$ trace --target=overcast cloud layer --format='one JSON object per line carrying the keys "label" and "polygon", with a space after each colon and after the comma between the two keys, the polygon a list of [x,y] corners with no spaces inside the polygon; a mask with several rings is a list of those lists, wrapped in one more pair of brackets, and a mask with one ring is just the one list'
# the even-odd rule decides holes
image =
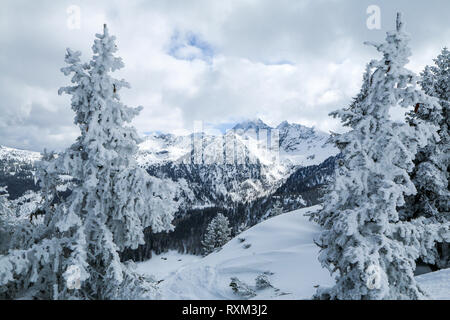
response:
{"label": "overcast cloud layer", "polygon": [[[386,31],[393,29],[396,10],[403,11],[407,30],[412,36],[411,46],[413,53],[409,67],[417,73],[436,56],[443,46],[449,46],[450,30],[448,19],[450,1],[370,1],[310,0],[162,1],[1,1],[0,21],[0,145],[41,151],[45,148],[59,150],[71,144],[78,134],[78,129],[73,124],[73,113],[70,107],[70,97],[57,95],[57,89],[70,81],[59,71],[62,66],[66,47],[82,51],[84,59],[90,59],[94,33],[101,32],[103,23],[107,22],[111,33],[117,36],[120,56],[124,59],[125,67],[118,75],[131,83],[132,89],[122,91],[122,101],[131,106],[142,105],[145,109],[133,123],[141,134],[153,131],[184,133],[191,131],[195,120],[204,120],[209,126],[223,128],[243,119],[259,117],[270,125],[276,125],[283,120],[314,126],[323,130],[342,131],[337,122],[326,116],[329,112],[346,105],[359,90],[364,66],[371,59],[380,57],[374,49],[363,45],[366,40],[379,41],[383,39]],[[378,5],[381,10],[381,30],[369,30],[366,26],[368,5]],[[67,7],[75,5],[81,9],[80,29],[70,29],[67,25],[68,18]]]}

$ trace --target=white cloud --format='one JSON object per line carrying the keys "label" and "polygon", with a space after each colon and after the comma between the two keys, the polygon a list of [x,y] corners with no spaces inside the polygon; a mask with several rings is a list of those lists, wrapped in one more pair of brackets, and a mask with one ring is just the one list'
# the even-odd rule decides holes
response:
{"label": "white cloud", "polygon": [[[131,83],[132,88],[122,92],[122,100],[130,106],[141,105],[145,108],[133,123],[141,133],[152,131],[185,133],[191,129],[195,120],[203,120],[211,125],[259,117],[273,126],[284,120],[315,126],[323,130],[341,130],[337,121],[326,116],[330,111],[345,106],[358,91],[365,63],[378,56],[374,49],[362,45],[363,40],[382,40],[385,31],[392,28],[396,9],[404,10],[407,30],[412,34],[412,56],[410,67],[417,72],[434,57],[450,36],[445,7],[450,6],[445,0],[434,5],[403,0],[397,1],[395,7],[388,1],[379,1],[382,17],[382,31],[370,31],[365,27],[366,9],[371,1],[299,1],[295,0],[269,1],[240,0],[226,1],[109,1],[42,1],[38,3],[6,1],[0,13],[0,65],[2,72],[0,76],[0,144],[41,150],[45,147],[61,148],[70,144],[77,133],[68,97],[57,97],[57,88],[70,82],[58,71],[62,67],[65,47],[82,50],[84,60],[92,56],[90,49],[96,32],[100,32],[103,23],[107,22],[112,33],[117,36],[119,55],[123,57],[126,67],[115,76],[124,78]],[[81,8],[81,30],[68,30],[66,26],[66,8],[73,3]]]}

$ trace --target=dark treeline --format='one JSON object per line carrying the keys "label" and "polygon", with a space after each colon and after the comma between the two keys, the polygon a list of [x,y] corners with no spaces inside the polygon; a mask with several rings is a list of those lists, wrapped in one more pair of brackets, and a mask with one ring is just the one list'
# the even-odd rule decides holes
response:
{"label": "dark treeline", "polygon": [[39,190],[39,186],[35,182],[33,175],[35,169],[33,163],[23,162],[18,162],[11,160],[0,160],[0,186],[8,186],[9,199],[13,200],[16,199],[29,190],[35,191]]}

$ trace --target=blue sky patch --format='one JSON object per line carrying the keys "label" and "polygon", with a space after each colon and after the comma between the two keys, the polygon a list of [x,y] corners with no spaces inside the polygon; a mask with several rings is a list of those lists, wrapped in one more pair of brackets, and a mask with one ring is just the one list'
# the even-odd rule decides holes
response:
{"label": "blue sky patch", "polygon": [[214,51],[211,45],[206,41],[202,39],[200,35],[190,31],[183,33],[179,31],[175,31],[170,40],[168,51],[168,54],[178,59],[191,61],[197,59],[203,60],[209,63],[214,55]]}

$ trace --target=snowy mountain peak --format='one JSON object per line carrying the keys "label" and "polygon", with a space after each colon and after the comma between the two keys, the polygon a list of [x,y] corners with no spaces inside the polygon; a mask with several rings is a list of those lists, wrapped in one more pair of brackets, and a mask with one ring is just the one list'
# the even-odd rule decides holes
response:
{"label": "snowy mountain peak", "polygon": [[[272,139],[271,135],[279,134],[279,148],[274,148],[271,144],[270,149],[275,151],[279,149],[281,161],[287,165],[302,166],[314,165],[320,163],[330,156],[338,154],[338,150],[333,146],[326,144],[329,135],[316,129],[299,124],[283,121],[275,128],[270,127],[260,119],[255,119],[242,122],[237,124],[221,138],[203,134],[201,144],[205,152],[213,152],[215,155],[202,155],[207,158],[216,156],[217,150],[212,146],[214,145],[218,146],[219,142],[224,138],[228,141],[234,141],[234,136],[241,136],[244,141],[258,158],[265,162],[260,156],[260,152],[255,152],[254,144],[264,144],[264,142],[260,143],[258,139],[264,140],[266,137],[261,135],[260,130],[267,130],[268,136]],[[192,152],[194,140],[192,135],[180,136],[170,134],[154,133],[146,137],[145,141],[140,144],[140,151],[138,157],[138,161],[143,165],[174,162],[183,158],[184,163]],[[214,144],[210,147],[206,147],[212,143]],[[196,139],[195,143],[199,143]]]}
{"label": "snowy mountain peak", "polygon": [[285,128],[290,126],[289,122],[285,120],[285,121],[282,122],[275,128],[280,129]]}
{"label": "snowy mountain peak", "polygon": [[313,127],[308,127],[300,124],[294,123],[290,123],[287,121],[283,121],[275,128],[280,131],[280,135],[282,133],[286,133],[287,131],[291,131],[293,132],[301,138],[308,138],[312,136],[313,135],[328,135],[325,133],[317,130]]}
{"label": "snowy mountain peak", "polygon": [[260,119],[259,118],[254,120],[248,120],[237,124],[232,128],[235,130],[243,130],[244,132],[252,129],[256,131],[258,131],[262,129],[271,129],[271,127],[269,126]]}
{"label": "snowy mountain peak", "polygon": [[318,164],[328,158],[329,156],[338,154],[338,151],[336,147],[327,143],[329,138],[329,134],[323,132],[315,129],[314,127],[309,127],[299,124],[284,121],[277,126],[279,136],[280,152],[281,157],[286,159],[295,165],[300,165],[304,166]]}

